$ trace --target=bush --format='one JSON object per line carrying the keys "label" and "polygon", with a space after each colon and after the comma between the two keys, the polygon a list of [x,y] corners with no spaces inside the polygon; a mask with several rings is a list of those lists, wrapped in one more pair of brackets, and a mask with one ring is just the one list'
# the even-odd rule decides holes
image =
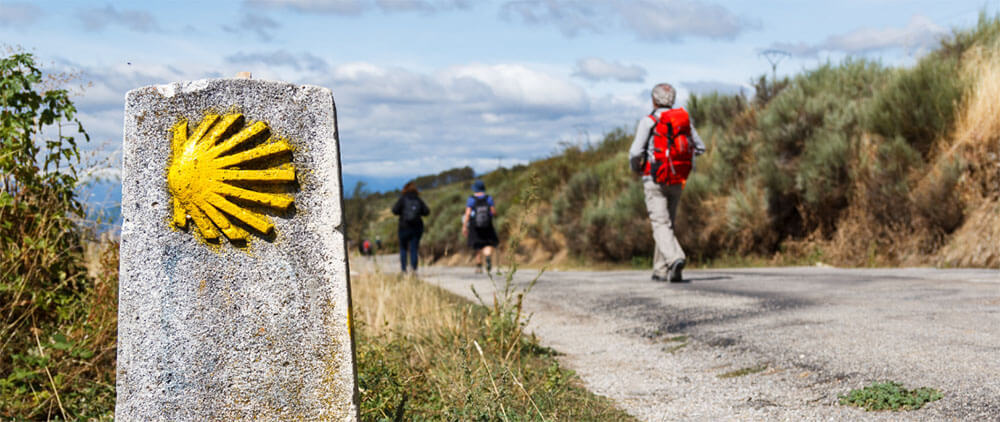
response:
{"label": "bush", "polygon": [[[0,60],[0,189],[0,311],[3,319],[0,328],[0,374],[0,418],[29,419],[104,419],[113,414],[117,276],[117,245],[107,244],[98,279],[89,279],[84,264],[82,235],[74,220],[83,217],[83,209],[73,194],[77,181],[75,167],[79,159],[76,134],[87,138],[67,91],[56,89],[39,92],[35,89],[42,81],[42,74],[30,54],[14,54]],[[45,136],[53,130],[56,136]]]}
{"label": "bush", "polygon": [[651,227],[647,219],[644,194],[641,182],[636,180],[631,183],[614,201],[608,204],[601,201],[590,203],[582,215],[580,229],[583,230],[582,243],[571,245],[571,249],[578,255],[604,261],[629,262],[632,257],[651,254],[653,250]]}
{"label": "bush", "polygon": [[956,107],[961,98],[965,85],[960,70],[958,58],[937,54],[922,60],[913,69],[902,69],[894,71],[887,87],[878,91],[864,124],[869,130],[886,138],[901,137],[926,157],[935,141],[953,130]]}
{"label": "bush", "polygon": [[748,106],[746,98],[742,95],[727,95],[716,93],[712,93],[704,96],[691,95],[687,104],[687,109],[693,122],[699,127],[702,125],[710,125],[725,128],[729,128],[735,117],[742,113]]}
{"label": "bush", "polygon": [[853,146],[860,137],[862,115],[875,89],[882,85],[887,73],[878,63],[862,60],[848,60],[838,66],[828,64],[798,77],[761,112],[759,122],[762,142],[757,145],[758,166],[756,170],[760,175],[767,196],[774,229],[784,237],[801,235],[819,228],[828,234],[832,231],[841,210],[846,207],[850,186],[849,172],[846,166],[854,150]]}

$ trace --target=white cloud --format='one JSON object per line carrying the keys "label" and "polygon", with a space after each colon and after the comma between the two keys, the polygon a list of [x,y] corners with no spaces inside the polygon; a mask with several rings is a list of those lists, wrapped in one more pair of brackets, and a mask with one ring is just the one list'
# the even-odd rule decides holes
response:
{"label": "white cloud", "polygon": [[798,56],[813,57],[822,51],[852,54],[863,54],[894,49],[901,49],[913,52],[921,52],[929,50],[938,44],[942,38],[948,34],[948,30],[936,24],[927,17],[920,15],[914,15],[905,27],[862,28],[843,34],[831,36],[819,44],[795,43],[774,43],[771,48],[785,51]]}
{"label": "white cloud", "polygon": [[469,8],[471,1],[469,0],[375,0],[375,5],[380,9],[386,12],[404,12],[409,11],[432,12],[441,10],[460,9]]}
{"label": "white cloud", "polygon": [[294,54],[286,50],[276,50],[268,52],[249,53],[241,52],[225,57],[227,63],[239,65],[265,65],[273,67],[284,66],[297,70],[307,70],[317,72],[327,71],[329,66],[325,60],[317,56],[307,53]]}
{"label": "white cloud", "polygon": [[485,123],[499,123],[503,121],[503,117],[496,114],[487,112],[480,115],[482,119]]}
{"label": "white cloud", "polygon": [[744,31],[760,26],[747,18],[738,16],[724,7],[715,3],[697,0],[644,0],[640,1],[620,0],[517,0],[506,2],[501,8],[501,17],[511,20],[519,20],[527,24],[540,25],[554,25],[567,36],[573,36],[585,32],[601,33],[610,28],[620,28],[632,32],[640,39],[650,41],[678,41],[684,38],[697,37],[716,39],[733,39]]}
{"label": "white cloud", "polygon": [[691,0],[647,0],[638,2],[624,1],[617,2],[617,7],[624,20],[625,26],[635,32],[640,39],[655,41],[661,40],[676,41],[688,37],[701,37],[713,39],[732,39],[747,29],[759,26],[745,18],[741,18],[722,6],[714,3]]}
{"label": "white cloud", "polygon": [[336,67],[333,74],[336,79],[355,80],[368,76],[375,77],[381,77],[386,73],[381,67],[365,62],[355,62],[341,65]]}
{"label": "white cloud", "polygon": [[516,106],[549,108],[555,110],[578,110],[587,105],[586,93],[581,88],[569,82],[544,73],[533,70],[521,65],[506,64],[496,65],[475,65],[458,66],[447,70],[443,75],[450,82],[458,82],[464,78],[475,80],[489,87],[496,98],[505,103]]}
{"label": "white cloud", "polygon": [[915,14],[911,19],[907,26],[903,28],[886,28],[878,29],[864,28],[842,35],[830,37],[824,44],[828,49],[844,51],[850,53],[863,53],[893,48],[915,49],[928,48],[936,45],[947,32],[946,28],[936,25],[929,18]]}
{"label": "white cloud", "polygon": [[618,62],[611,62],[598,58],[585,58],[577,61],[576,68],[573,75],[589,80],[594,81],[613,79],[623,82],[643,82],[647,73],[641,66],[635,65],[625,65]]}
{"label": "white cloud", "polygon": [[226,25],[222,28],[228,32],[239,34],[251,34],[256,36],[259,41],[266,42],[274,40],[271,32],[281,27],[280,23],[269,17],[250,12],[242,14],[240,21],[233,25]]}
{"label": "white cloud", "polygon": [[743,93],[753,93],[753,88],[747,85],[741,85],[718,81],[685,81],[680,84],[691,93],[699,95],[715,93],[726,95],[731,95]]}
{"label": "white cloud", "polygon": [[506,2],[501,8],[500,15],[506,19],[519,19],[527,24],[540,25],[550,24],[557,26],[566,36],[574,36],[582,32],[601,32],[602,25],[600,21],[606,20],[606,6],[593,1],[561,0],[518,0]]}
{"label": "white cloud", "polygon": [[101,31],[110,26],[121,26],[136,32],[160,32],[162,30],[153,15],[145,11],[133,9],[122,9],[120,10],[109,4],[102,8],[95,8],[79,10],[76,15],[83,25],[86,30],[93,31]]}
{"label": "white cloud", "polygon": [[43,13],[42,9],[32,4],[21,2],[6,2],[0,2],[0,27],[5,26],[23,27],[32,23],[38,19]]}
{"label": "white cloud", "polygon": [[455,9],[464,9],[470,7],[472,0],[245,0],[246,4],[252,7],[280,7],[306,13],[321,13],[343,15],[358,15],[372,9],[376,9],[386,12],[432,12]]}
{"label": "white cloud", "polygon": [[283,7],[302,12],[310,12],[352,15],[360,14],[366,6],[366,2],[359,0],[247,0],[246,2],[249,6],[256,7]]}

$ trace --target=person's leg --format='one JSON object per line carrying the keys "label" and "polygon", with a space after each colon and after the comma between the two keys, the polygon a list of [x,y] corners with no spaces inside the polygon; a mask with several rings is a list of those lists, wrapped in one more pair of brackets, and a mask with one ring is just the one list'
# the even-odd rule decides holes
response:
{"label": "person's leg", "polygon": [[476,272],[478,273],[482,272],[482,261],[483,257],[482,255],[483,251],[482,248],[479,248],[475,250],[475,254]]}
{"label": "person's leg", "polygon": [[[660,249],[654,245],[653,266],[654,270],[653,274],[657,280],[661,281],[666,280],[667,274],[667,269],[670,263],[663,254]],[[654,242],[655,244],[655,237]]]}
{"label": "person's leg", "polygon": [[[653,235],[657,250],[660,254],[661,261],[656,262],[657,255],[654,253],[654,275],[666,276],[669,265],[685,257],[673,233],[673,226],[667,196],[667,189],[652,181],[645,181],[644,190],[647,209],[650,219]],[[673,207],[676,211],[676,203]]]}
{"label": "person's leg", "polygon": [[686,263],[686,256],[676,237],[675,222],[676,213],[683,190],[683,185],[677,184],[665,187],[664,192],[667,199],[670,223],[672,235],[676,249],[676,253],[680,257],[670,261],[670,282],[679,282],[683,280],[682,275],[682,271]]}
{"label": "person's leg", "polygon": [[423,233],[419,231],[411,237],[409,244],[410,256],[410,264],[413,271],[416,272],[418,265],[418,254],[419,242],[422,234]]}
{"label": "person's leg", "polygon": [[401,270],[404,274],[406,271],[407,259],[408,237],[406,231],[399,231],[399,241],[400,257],[399,257],[401,268]]}
{"label": "person's leg", "polygon": [[483,248],[483,254],[485,258],[486,264],[486,271],[489,272],[491,271],[492,264],[491,260],[491,256],[493,252],[493,247],[491,246],[487,246]]}

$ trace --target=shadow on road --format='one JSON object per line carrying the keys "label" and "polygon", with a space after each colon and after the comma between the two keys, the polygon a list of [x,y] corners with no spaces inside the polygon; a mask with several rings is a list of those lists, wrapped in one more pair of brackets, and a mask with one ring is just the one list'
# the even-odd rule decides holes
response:
{"label": "shadow on road", "polygon": [[726,280],[733,279],[729,276],[712,276],[710,277],[685,277],[683,282],[703,281],[707,281]]}

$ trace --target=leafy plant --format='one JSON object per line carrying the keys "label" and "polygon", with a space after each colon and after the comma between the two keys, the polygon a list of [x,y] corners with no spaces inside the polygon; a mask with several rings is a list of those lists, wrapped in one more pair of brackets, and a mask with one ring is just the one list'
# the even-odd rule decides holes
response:
{"label": "leafy plant", "polygon": [[87,138],[67,91],[62,89],[39,90],[45,81],[31,54],[17,53],[0,59],[0,194],[0,358],[0,401],[5,404],[0,410],[0,418],[31,419],[100,419],[110,417],[114,400],[114,350],[116,326],[117,245],[106,244],[108,259],[100,264],[102,277],[88,278],[83,258],[83,234],[75,222],[84,215],[74,192],[77,183],[76,166],[80,159],[76,141]]}
{"label": "leafy plant", "polygon": [[874,411],[889,410],[894,411],[919,409],[927,403],[941,399],[943,395],[936,389],[923,387],[912,390],[907,390],[899,383],[888,381],[886,382],[877,382],[861,389],[855,389],[844,395],[839,396],[840,404],[864,408],[868,411]]}

